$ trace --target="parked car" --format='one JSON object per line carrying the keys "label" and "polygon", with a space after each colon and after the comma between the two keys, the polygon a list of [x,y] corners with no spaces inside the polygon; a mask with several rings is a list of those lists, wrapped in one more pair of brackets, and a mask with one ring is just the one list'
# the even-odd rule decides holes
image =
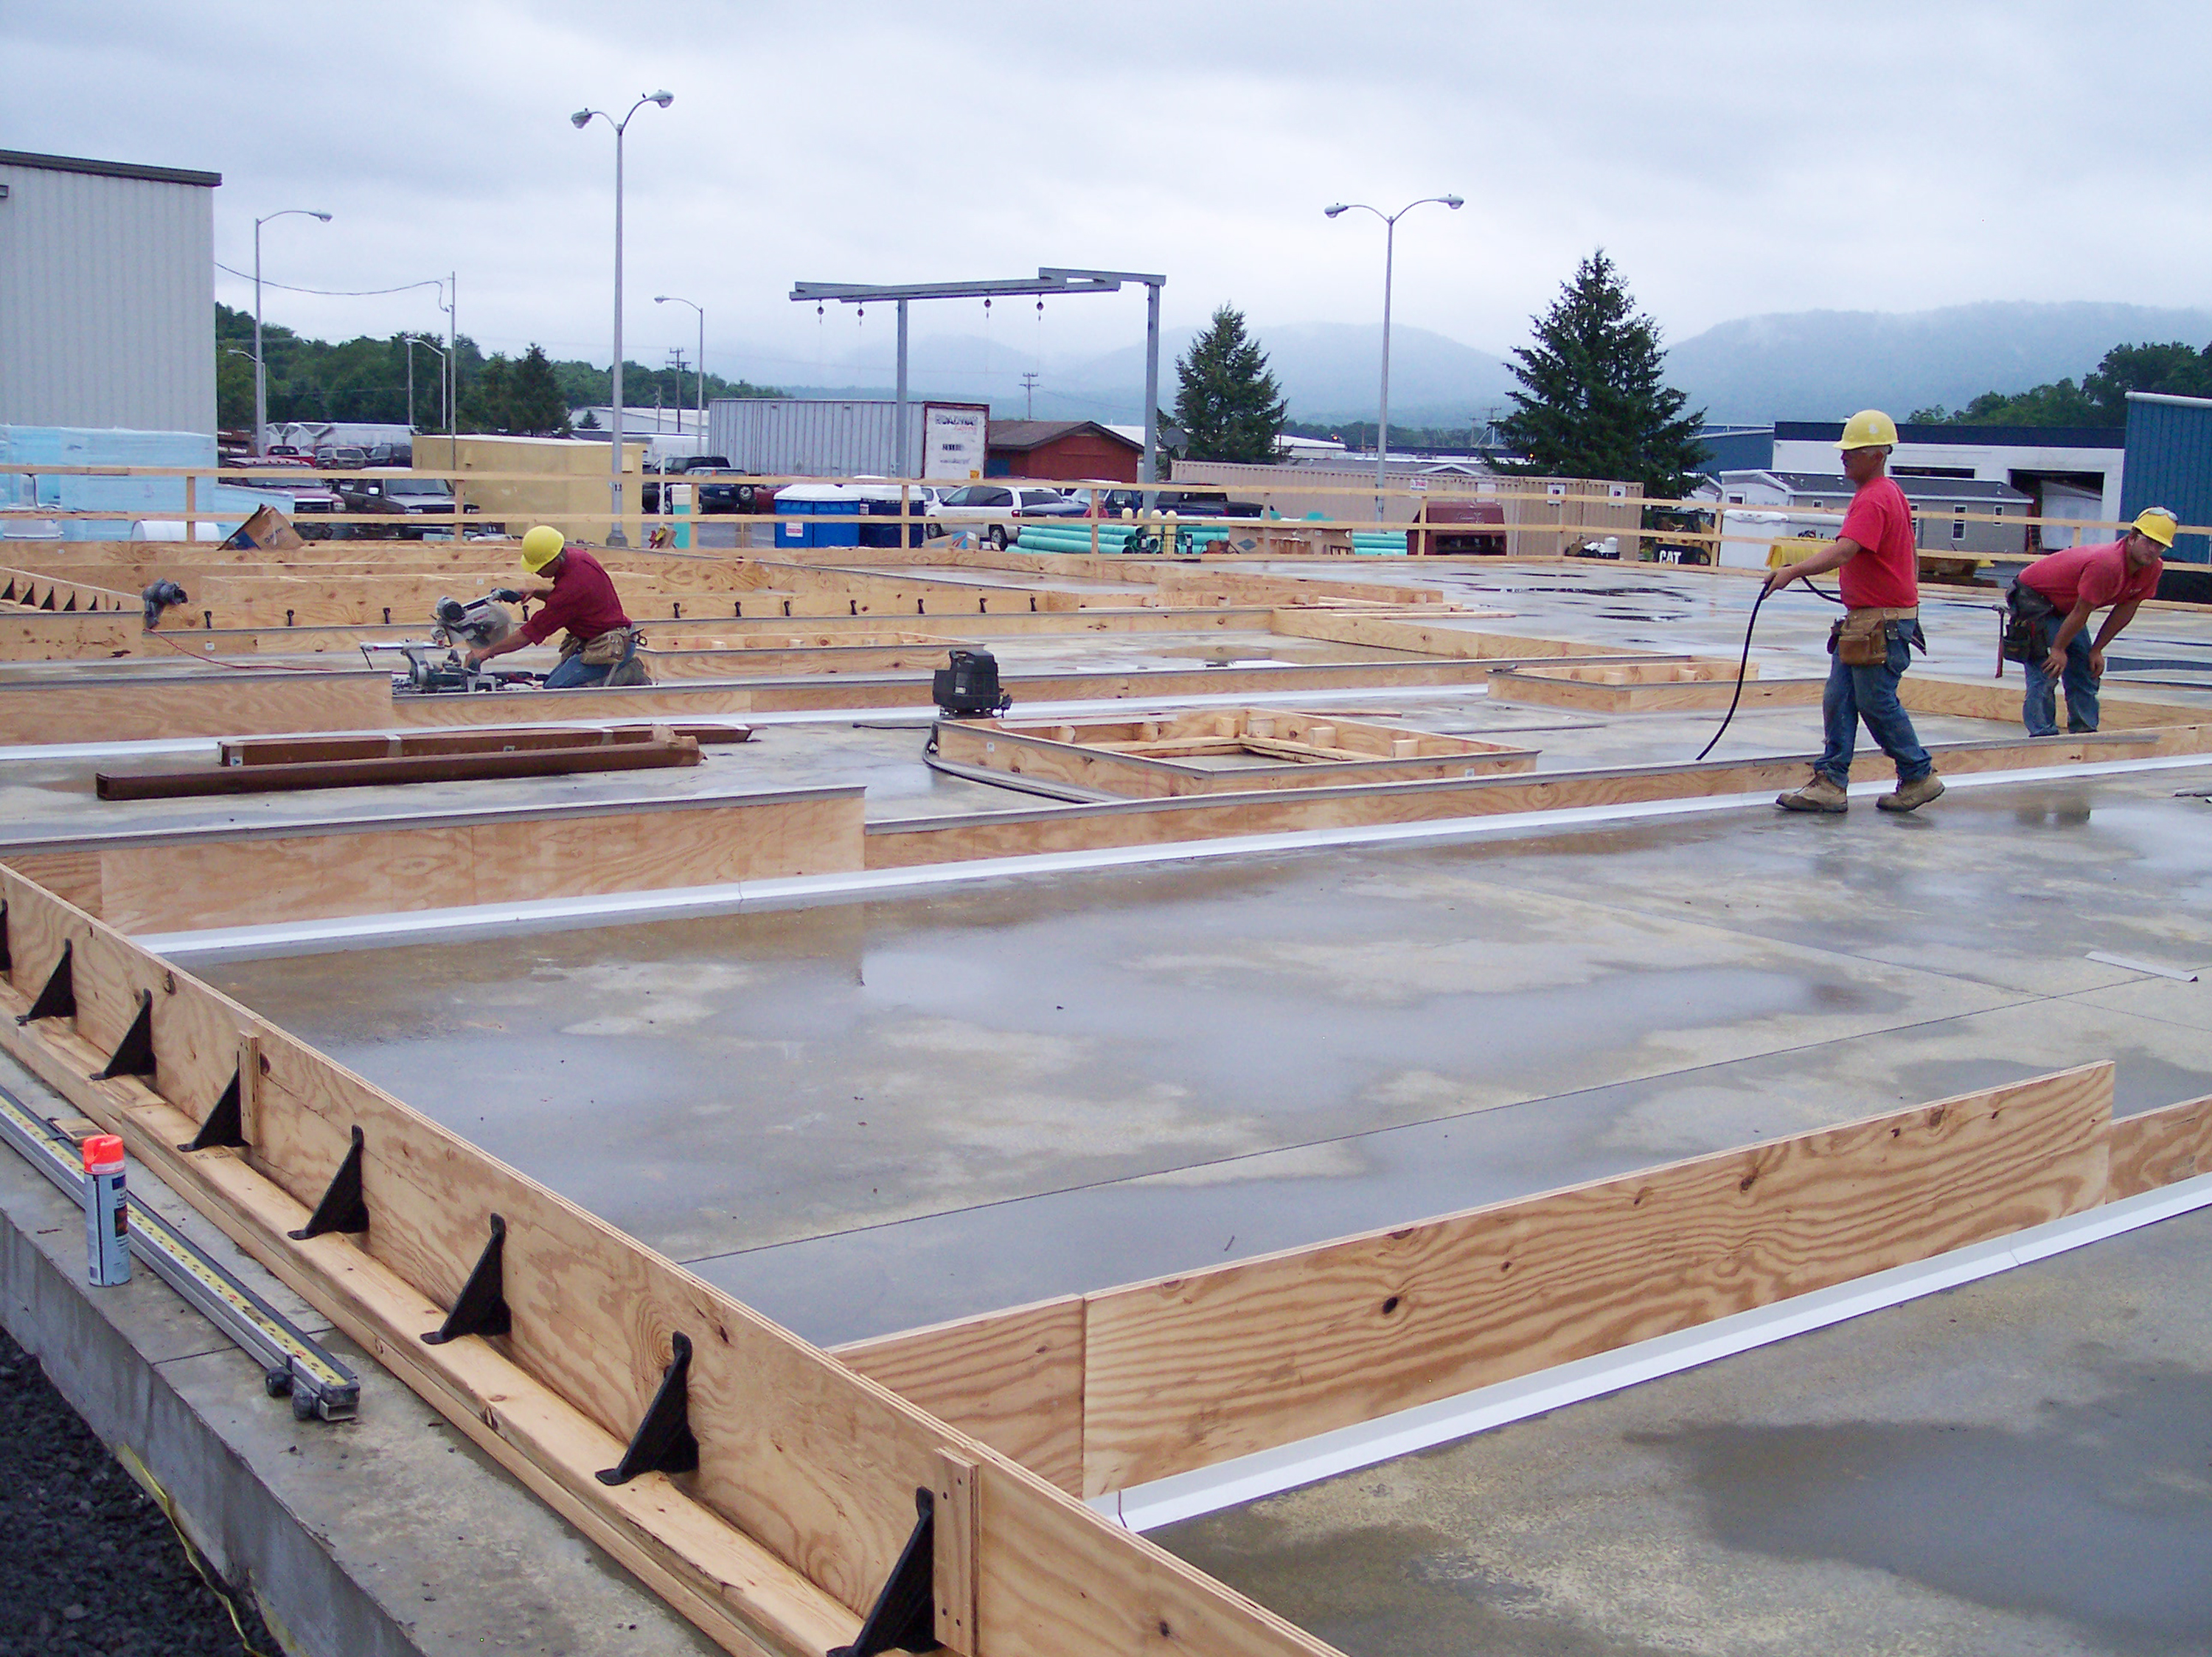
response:
{"label": "parked car", "polygon": [[772,513],[778,486],[756,481],[757,474],[744,473],[726,466],[694,464],[686,467],[685,478],[697,486],[697,510],[702,514],[731,514],[761,515]]}
{"label": "parked car", "polygon": [[380,443],[368,448],[367,454],[368,465],[373,467],[411,468],[414,463],[411,443]]}
{"label": "parked car", "polygon": [[[1224,490],[1186,486],[1163,486],[1153,490],[1155,510],[1174,512],[1182,516],[1261,518],[1265,509],[1260,503],[1231,499]],[[1118,516],[1123,511],[1145,512],[1144,490],[1135,486],[1114,488],[1098,492],[1098,509],[1102,516]]]}
{"label": "parked car", "polygon": [[317,465],[332,470],[363,470],[368,465],[367,452],[358,446],[343,445],[321,445],[314,450],[314,460]]}
{"label": "parked car", "polygon": [[925,515],[933,524],[933,533],[946,533],[957,529],[975,528],[995,548],[1005,549],[1023,518],[1081,518],[1085,508],[1052,487],[981,482],[953,490],[925,508]]}
{"label": "parked car", "polygon": [[396,520],[389,525],[357,523],[336,526],[341,538],[422,539],[434,533],[444,538],[453,533],[451,524],[406,525],[405,519],[424,515],[453,514],[456,507],[450,486],[442,479],[422,477],[349,478],[336,485],[337,495],[348,513],[380,515]]}

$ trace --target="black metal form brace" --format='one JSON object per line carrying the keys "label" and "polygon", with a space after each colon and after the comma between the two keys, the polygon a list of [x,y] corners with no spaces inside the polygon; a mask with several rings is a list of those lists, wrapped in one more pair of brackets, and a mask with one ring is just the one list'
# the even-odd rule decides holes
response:
{"label": "black metal form brace", "polygon": [[12,956],[9,949],[8,929],[8,906],[4,900],[0,900],[0,974],[12,973]]}
{"label": "black metal form brace", "polygon": [[21,1025],[51,1017],[74,1017],[76,1010],[72,968],[73,941],[65,941],[61,955],[49,978],[27,1013],[17,1016],[16,1022]]}
{"label": "black metal form brace", "polygon": [[178,1146],[180,1151],[191,1152],[220,1148],[247,1148],[247,1142],[243,1136],[242,1109],[245,1080],[242,1070],[234,1070],[234,1077],[203,1122],[193,1141]]}
{"label": "black metal form brace", "polygon": [[915,1490],[918,1520],[883,1588],[852,1645],[832,1649],[828,1657],[875,1657],[893,1648],[921,1653],[939,1649],[940,1643],[935,1637],[933,1514],[933,1494],[925,1486]]}
{"label": "black metal form brace", "polygon": [[620,1485],[649,1471],[672,1474],[695,1471],[698,1465],[698,1447],[688,1422],[688,1368],[693,1349],[688,1336],[678,1331],[672,1336],[672,1358],[657,1392],[617,1467],[596,1472],[595,1477],[605,1485]]}
{"label": "black metal form brace", "polygon": [[151,1009],[153,998],[151,990],[140,991],[138,1010],[120,1043],[117,1045],[105,1068],[93,1075],[92,1079],[105,1081],[127,1075],[143,1077],[155,1075],[157,1067],[153,1042]]}
{"label": "black metal form brace", "polygon": [[508,1334],[512,1325],[511,1313],[503,1294],[503,1246],[507,1228],[501,1215],[490,1215],[489,1240],[441,1327],[422,1337],[426,1343],[441,1344],[469,1335],[489,1336]]}
{"label": "black metal form brace", "polygon": [[295,1240],[305,1240],[329,1232],[359,1234],[369,1229],[369,1215],[362,1195],[362,1168],[365,1142],[363,1130],[356,1124],[351,1130],[351,1145],[305,1227],[287,1234]]}

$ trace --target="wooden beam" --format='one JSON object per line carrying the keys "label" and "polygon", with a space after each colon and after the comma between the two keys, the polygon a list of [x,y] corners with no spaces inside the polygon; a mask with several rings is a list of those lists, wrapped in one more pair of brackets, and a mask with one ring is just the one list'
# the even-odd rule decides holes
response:
{"label": "wooden beam", "polygon": [[180,930],[465,906],[509,896],[579,897],[855,870],[862,862],[863,790],[858,786],[663,801],[640,807],[592,806],[443,812],[395,821],[350,819],[279,830],[220,827],[122,836],[51,851],[6,852],[5,863],[34,880],[50,880],[86,911],[123,931]]}
{"label": "wooden beam", "polygon": [[[75,1019],[21,1026],[0,1016],[0,1041],[547,1502],[734,1652],[817,1656],[848,1639],[905,1544],[917,1490],[933,1489],[951,1461],[974,1466],[974,1657],[1137,1657],[1175,1645],[1221,1657],[1329,1657],[1329,1648],[1118,1526],[509,1168],[186,974],[4,868],[0,890],[9,905],[13,971],[0,986],[0,1015],[28,1008],[27,985],[71,946],[80,1010]],[[613,1463],[668,1362],[672,1336],[693,1340],[688,1393],[700,1467],[678,1478],[651,1473],[611,1489],[592,1475]],[[505,1289],[513,1331],[496,1339],[423,1343],[472,1266],[494,1212],[506,1221]],[[198,1116],[231,1079],[241,1033],[258,1038],[265,1066],[257,1097],[257,1138],[248,1152],[179,1153]],[[357,1238],[289,1236],[357,1128],[368,1149],[362,1167],[369,1229]],[[153,995],[156,1075],[90,1081],[89,1065]]]}
{"label": "wooden beam", "polygon": [[1068,1296],[988,1315],[848,1344],[832,1352],[841,1361],[1005,1454],[1070,1494],[1080,1495],[1083,1480],[1084,1299]]}
{"label": "wooden beam", "polygon": [[0,745],[143,740],[264,733],[374,728],[391,723],[392,695],[389,675],[376,672],[208,671],[148,678],[121,675],[0,680]]}

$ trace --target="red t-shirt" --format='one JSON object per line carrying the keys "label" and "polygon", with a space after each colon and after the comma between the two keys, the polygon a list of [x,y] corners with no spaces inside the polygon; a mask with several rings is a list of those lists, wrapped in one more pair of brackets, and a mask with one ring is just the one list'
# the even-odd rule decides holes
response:
{"label": "red t-shirt", "polygon": [[1911,509],[1899,487],[1887,475],[1871,479],[1856,490],[1839,534],[1857,543],[1860,549],[1839,568],[1839,588],[1845,605],[1850,607],[1912,607],[1917,604],[1917,551]]}
{"label": "red t-shirt", "polygon": [[2064,549],[2039,559],[2024,569],[2019,580],[2049,600],[2060,613],[2068,613],[2086,600],[2092,611],[2126,600],[2139,600],[2154,595],[2162,570],[2162,558],[2139,570],[2129,568],[2123,541]]}
{"label": "red t-shirt", "polygon": [[563,551],[562,568],[555,577],[551,595],[520,630],[532,644],[542,643],[556,631],[563,628],[586,643],[603,632],[630,624],[607,572],[592,555],[572,545]]}

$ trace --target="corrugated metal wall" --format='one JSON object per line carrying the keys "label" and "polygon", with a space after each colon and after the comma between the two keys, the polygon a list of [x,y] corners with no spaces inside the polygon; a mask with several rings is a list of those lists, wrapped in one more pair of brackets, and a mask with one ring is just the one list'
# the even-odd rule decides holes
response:
{"label": "corrugated metal wall", "polygon": [[912,476],[921,450],[923,405],[919,399],[908,403],[903,442],[896,421],[897,404],[890,402],[757,399],[715,399],[709,405],[709,451],[724,455],[737,470],[761,474],[843,478],[860,476]]}
{"label": "corrugated metal wall", "polygon": [[[2125,461],[2120,515],[2130,521],[2145,508],[2161,505],[2174,511],[2185,525],[2212,526],[2212,399],[2176,398],[2130,393],[2129,396]],[[2204,534],[2179,535],[2170,557],[2172,561],[2203,564],[2212,559],[2212,544]]]}
{"label": "corrugated metal wall", "polygon": [[57,170],[0,161],[9,198],[0,203],[0,424],[187,431],[212,435],[216,428],[214,330],[212,190],[205,186]]}

